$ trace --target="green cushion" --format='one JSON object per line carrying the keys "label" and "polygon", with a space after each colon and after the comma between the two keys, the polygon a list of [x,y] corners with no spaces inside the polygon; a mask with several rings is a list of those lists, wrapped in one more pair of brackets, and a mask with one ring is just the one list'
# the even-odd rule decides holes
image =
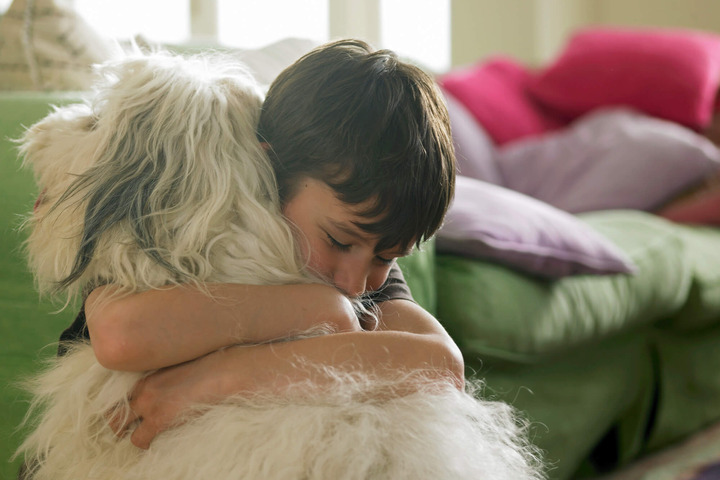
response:
{"label": "green cushion", "polygon": [[708,227],[678,226],[678,232],[684,243],[684,254],[692,273],[692,281],[687,301],[683,308],[665,322],[658,323],[650,338],[657,357],[659,369],[659,392],[658,414],[648,445],[649,450],[660,448],[678,440],[720,418],[720,377],[717,373],[720,369],[720,281],[720,257],[717,246],[720,242],[720,229]]}
{"label": "green cushion", "polygon": [[26,93],[1,93],[0,98],[0,186],[3,197],[0,206],[0,263],[0,336],[2,344],[0,351],[0,408],[3,413],[0,417],[0,478],[15,478],[19,462],[7,463],[8,458],[17,447],[23,435],[16,430],[27,408],[27,398],[17,386],[24,377],[38,369],[41,359],[55,354],[55,344],[61,331],[69,325],[76,310],[72,307],[59,314],[52,313],[59,308],[46,301],[39,301],[20,246],[23,238],[17,229],[24,215],[31,211],[37,192],[30,171],[21,170],[15,146],[9,139],[19,137],[23,130],[23,126],[29,126],[50,111],[50,102],[60,104],[76,100],[78,95],[70,94]]}
{"label": "green cushion", "polygon": [[533,362],[544,356],[609,337],[671,315],[682,306],[691,283],[691,269],[684,260],[681,241],[674,225],[653,215],[635,211],[606,211],[583,215],[581,219],[612,240],[630,256],[639,268],[637,274],[600,276],[588,275],[568,277],[554,281],[536,279],[496,264],[453,255],[439,255],[437,261],[437,316],[467,356],[503,359],[524,362]]}
{"label": "green cushion", "polygon": [[652,364],[642,337],[635,335],[625,335],[585,347],[570,350],[560,357],[533,365],[505,362],[490,362],[476,358],[466,358],[467,375],[483,378],[488,396],[503,400],[517,408],[525,418],[531,422],[530,434],[533,444],[543,449],[550,480],[568,480],[610,428],[614,426],[618,429],[618,456],[622,461],[640,452],[643,434],[652,409]]}
{"label": "green cushion", "polygon": [[5,91],[0,93],[0,110],[2,114],[0,118],[0,132],[3,143],[9,138],[13,138],[22,133],[23,127],[27,127],[39,120],[52,110],[52,105],[63,105],[80,101],[82,97],[82,92],[11,92]]}
{"label": "green cushion", "polygon": [[681,310],[668,322],[664,326],[680,329],[698,329],[717,324],[720,320],[720,229],[711,227],[689,226],[678,226],[678,233],[683,240],[685,257],[692,272],[692,281],[687,301]]}
{"label": "green cushion", "polygon": [[652,450],[666,446],[720,419],[720,340],[720,326],[716,320],[715,326],[709,328],[681,331],[656,328],[651,337],[659,368],[659,389],[657,418],[649,440],[648,449]]}
{"label": "green cushion", "polygon": [[413,296],[417,303],[430,313],[436,315],[437,293],[435,286],[435,244],[434,237],[413,252],[410,256],[398,259],[398,263],[407,282]]}

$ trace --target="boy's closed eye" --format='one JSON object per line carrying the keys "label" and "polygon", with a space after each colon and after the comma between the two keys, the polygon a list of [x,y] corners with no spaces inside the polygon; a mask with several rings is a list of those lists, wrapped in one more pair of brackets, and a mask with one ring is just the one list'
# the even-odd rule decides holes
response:
{"label": "boy's closed eye", "polygon": [[377,255],[376,258],[381,264],[386,265],[392,265],[393,261],[394,263],[395,258],[387,258]]}
{"label": "boy's closed eye", "polygon": [[344,252],[350,250],[351,246],[350,244],[344,244],[335,239],[333,236],[326,232],[326,235],[332,247]]}

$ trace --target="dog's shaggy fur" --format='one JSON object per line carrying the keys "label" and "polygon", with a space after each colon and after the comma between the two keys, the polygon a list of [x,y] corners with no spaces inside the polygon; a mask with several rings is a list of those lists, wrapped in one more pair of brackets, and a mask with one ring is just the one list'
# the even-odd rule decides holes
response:
{"label": "dog's shaggy fur", "polygon": [[[113,283],[128,293],[182,283],[227,282],[261,284],[309,282],[290,229],[281,216],[272,169],[254,134],[262,100],[251,78],[237,64],[211,57],[184,58],[161,54],[132,56],[101,67],[102,80],[90,103],[58,109],[26,132],[21,148],[43,192],[30,222],[29,260],[41,292],[59,291],[71,299],[93,285]],[[479,400],[473,391],[461,392],[451,385],[424,379],[422,372],[405,372],[392,379],[325,368],[325,374],[334,378],[331,388],[315,389],[303,384],[291,386],[283,395],[233,397],[218,405],[198,406],[184,424],[158,435],[147,452],[134,447],[127,436],[119,440],[107,425],[106,413],[127,404],[127,396],[142,374],[110,371],[97,363],[90,345],[80,343],[33,381],[36,427],[21,447],[35,480],[223,479],[540,479],[536,452],[525,443],[523,427],[506,404]]]}

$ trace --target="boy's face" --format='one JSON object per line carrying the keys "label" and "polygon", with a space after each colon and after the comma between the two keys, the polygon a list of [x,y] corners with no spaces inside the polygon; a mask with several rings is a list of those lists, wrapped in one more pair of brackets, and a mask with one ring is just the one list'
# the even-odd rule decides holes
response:
{"label": "boy's face", "polygon": [[303,254],[312,272],[333,284],[347,295],[356,296],[369,291],[377,290],[386,280],[390,269],[396,258],[409,254],[398,247],[380,252],[374,252],[379,239],[365,232],[352,223],[372,221],[357,214],[365,205],[350,205],[339,200],[330,186],[321,181],[306,177],[299,180],[293,196],[284,206],[283,212],[287,219],[301,231],[305,238],[298,238]]}

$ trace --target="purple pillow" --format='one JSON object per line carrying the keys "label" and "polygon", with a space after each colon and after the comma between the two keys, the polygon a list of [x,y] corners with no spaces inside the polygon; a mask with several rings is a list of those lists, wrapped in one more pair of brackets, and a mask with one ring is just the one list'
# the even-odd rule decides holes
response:
{"label": "purple pillow", "polygon": [[483,128],[469,111],[457,100],[449,94],[445,94],[445,100],[449,115],[459,174],[497,184],[502,184],[501,176],[496,163],[496,147]]}
{"label": "purple pillow", "polygon": [[706,138],[687,128],[674,123],[621,108],[600,110],[581,118],[565,130],[530,139],[522,140],[507,146],[497,152],[497,162],[503,177],[505,186],[572,213],[611,209],[632,209],[652,211],[703,180],[720,168],[720,150]]}
{"label": "purple pillow", "polygon": [[457,180],[455,198],[448,212],[444,225],[437,234],[436,243],[439,252],[448,252],[493,261],[526,273],[548,278],[557,278],[577,274],[602,274],[631,273],[636,269],[629,257],[610,241],[577,218],[542,202],[505,188],[470,178],[459,176]]}

